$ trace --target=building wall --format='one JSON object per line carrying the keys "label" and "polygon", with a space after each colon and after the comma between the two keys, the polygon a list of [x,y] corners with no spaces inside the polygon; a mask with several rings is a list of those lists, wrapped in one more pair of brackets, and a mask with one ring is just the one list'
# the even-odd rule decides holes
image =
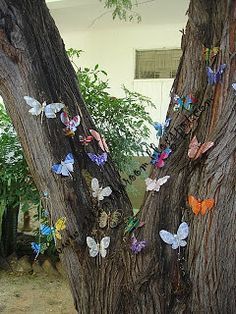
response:
{"label": "building wall", "polygon": [[[61,34],[67,48],[81,49],[85,52],[83,52],[79,61],[79,66],[86,67],[93,67],[97,64],[108,73],[109,82],[111,87],[110,91],[115,97],[124,96],[121,87],[124,84],[127,88],[141,93],[151,98],[157,108],[156,110],[150,108],[149,110],[152,116],[155,121],[164,121],[169,102],[169,93],[174,79],[134,80],[135,66],[135,49],[151,49],[176,48],[180,48],[181,34],[179,30],[185,26],[181,24],[157,25],[144,25],[140,24],[132,25],[127,24],[127,26],[113,29],[95,29],[65,33],[61,29]],[[155,133],[153,129],[150,141],[155,141]]]}

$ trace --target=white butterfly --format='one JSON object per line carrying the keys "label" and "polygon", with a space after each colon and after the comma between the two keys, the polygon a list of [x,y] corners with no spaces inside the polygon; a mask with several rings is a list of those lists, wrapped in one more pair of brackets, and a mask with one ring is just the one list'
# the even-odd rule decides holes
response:
{"label": "white butterfly", "polygon": [[236,91],[236,83],[232,83],[232,86],[235,91]]}
{"label": "white butterfly", "polygon": [[24,96],[24,98],[27,104],[31,107],[32,107],[29,111],[32,115],[37,116],[41,114],[41,120],[42,122],[43,113],[45,113],[46,117],[49,118],[56,118],[56,113],[60,111],[65,105],[61,103],[52,103],[47,105],[45,100],[42,104],[40,102],[33,98],[29,96]]}
{"label": "white butterfly", "polygon": [[91,257],[95,257],[99,254],[98,253],[104,258],[105,257],[107,253],[106,249],[107,249],[110,243],[110,237],[108,237],[108,236],[101,239],[100,244],[96,242],[93,238],[88,236],[89,237],[86,237],[87,246],[89,247],[89,254]]}
{"label": "white butterfly", "polygon": [[183,247],[187,245],[187,242],[183,240],[186,239],[188,237],[189,231],[188,223],[184,222],[182,223],[181,223],[177,231],[177,234],[173,234],[165,230],[161,230],[159,233],[160,236],[163,241],[168,244],[172,245],[173,250],[174,249],[176,249],[179,247]]}
{"label": "white butterfly", "polygon": [[92,196],[98,198],[98,201],[103,200],[105,196],[109,196],[112,192],[111,188],[108,186],[104,188],[100,187],[99,188],[99,183],[97,179],[95,178],[93,178],[91,182],[91,187],[93,191],[92,195],[94,195]]}
{"label": "white butterfly", "polygon": [[163,177],[159,179],[154,179],[154,180],[150,178],[148,178],[145,180],[146,184],[146,191],[157,191],[157,192],[159,191],[161,186],[165,183],[167,182],[167,181],[170,177],[171,176],[166,176],[164,177]]}

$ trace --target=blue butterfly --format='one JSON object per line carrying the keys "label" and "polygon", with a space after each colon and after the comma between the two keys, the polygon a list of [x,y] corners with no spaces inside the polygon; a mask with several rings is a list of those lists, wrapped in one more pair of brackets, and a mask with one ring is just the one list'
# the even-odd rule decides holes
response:
{"label": "blue butterfly", "polygon": [[214,85],[218,83],[221,80],[222,76],[223,73],[227,65],[226,64],[222,64],[222,66],[221,64],[216,72],[215,72],[209,67],[207,67],[207,70],[208,82],[210,85]]}
{"label": "blue butterfly", "polygon": [[154,122],[154,124],[153,125],[157,132],[156,135],[157,138],[162,136],[165,132],[166,130],[169,126],[172,119],[170,118],[166,118],[165,122],[162,124],[158,122]]}
{"label": "blue butterfly", "polygon": [[42,224],[40,224],[40,231],[42,235],[46,235],[47,236],[51,234],[52,232],[51,226],[50,228],[49,226]]}
{"label": "blue butterfly", "polygon": [[64,161],[60,161],[62,162],[59,164],[54,164],[51,169],[52,169],[53,172],[57,174],[61,174],[63,176],[71,176],[71,172],[73,172],[73,168],[74,160],[72,153],[68,153]]}
{"label": "blue butterfly", "polygon": [[41,251],[41,244],[39,244],[35,242],[31,242],[31,247],[33,250],[35,254],[36,252],[36,256],[35,259],[36,259]]}
{"label": "blue butterfly", "polygon": [[100,166],[104,165],[107,160],[107,153],[105,152],[100,155],[98,155],[91,153],[87,153],[88,157],[99,166]]}

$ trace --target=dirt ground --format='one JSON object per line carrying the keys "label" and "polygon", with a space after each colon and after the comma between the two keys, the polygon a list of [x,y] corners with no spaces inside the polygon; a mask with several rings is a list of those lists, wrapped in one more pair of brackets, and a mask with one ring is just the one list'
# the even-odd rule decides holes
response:
{"label": "dirt ground", "polygon": [[61,277],[50,277],[45,274],[39,275],[17,274],[8,273],[0,270],[0,313],[10,313],[19,314],[23,313],[30,314],[58,313],[69,314],[74,314],[78,313],[74,309],[72,297],[66,280]]}

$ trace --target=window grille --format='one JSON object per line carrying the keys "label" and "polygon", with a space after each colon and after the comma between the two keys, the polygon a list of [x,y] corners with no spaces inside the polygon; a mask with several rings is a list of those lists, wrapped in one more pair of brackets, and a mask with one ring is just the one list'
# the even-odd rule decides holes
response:
{"label": "window grille", "polygon": [[181,49],[170,49],[166,50],[162,49],[163,50],[136,50],[136,58],[135,75],[135,79],[148,79],[169,78],[174,78],[177,72],[177,70],[182,53]]}

